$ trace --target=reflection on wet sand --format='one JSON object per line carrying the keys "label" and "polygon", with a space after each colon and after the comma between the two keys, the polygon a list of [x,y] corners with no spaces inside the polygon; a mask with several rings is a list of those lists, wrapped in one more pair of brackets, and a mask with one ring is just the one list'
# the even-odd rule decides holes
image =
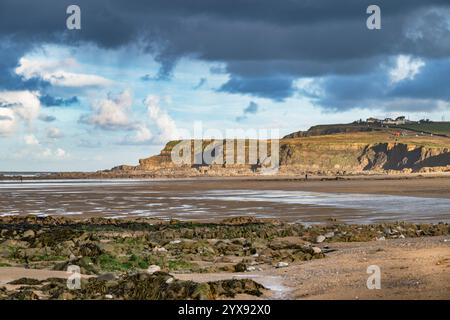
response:
{"label": "reflection on wet sand", "polygon": [[211,188],[201,187],[201,182],[192,181],[184,185],[165,181],[119,180],[102,181],[90,180],[82,181],[38,181],[30,183],[0,183],[0,194],[1,216],[30,214],[35,215],[52,215],[103,216],[115,218],[130,217],[150,217],[166,219],[174,218],[186,220],[217,220],[233,216],[249,215],[261,218],[276,218],[288,221],[308,223],[317,223],[333,218],[341,222],[356,223],[366,223],[382,221],[418,221],[428,222],[449,221],[448,209],[450,205],[450,199],[396,195],[306,191],[289,188],[285,190],[264,188],[240,189],[238,183],[233,190],[225,183],[219,183]]}

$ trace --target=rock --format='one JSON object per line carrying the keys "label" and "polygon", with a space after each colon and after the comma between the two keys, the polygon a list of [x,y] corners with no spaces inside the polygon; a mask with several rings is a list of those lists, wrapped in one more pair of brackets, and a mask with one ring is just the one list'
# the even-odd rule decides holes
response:
{"label": "rock", "polygon": [[279,262],[276,264],[276,268],[281,268],[288,267],[289,265],[288,263],[284,262]]}
{"label": "rock", "polygon": [[256,271],[256,267],[252,266],[248,266],[246,269],[247,272],[251,272]]}
{"label": "rock", "polygon": [[227,225],[239,225],[252,224],[261,223],[261,220],[258,219],[252,216],[243,216],[241,217],[237,217],[227,218],[221,221],[223,222],[220,223]]}
{"label": "rock", "polygon": [[161,271],[161,267],[160,267],[157,265],[150,265],[147,270],[148,275],[149,274],[153,274],[153,273]]}
{"label": "rock", "polygon": [[70,292],[64,292],[60,295],[59,295],[58,299],[63,300],[71,300],[75,298],[75,296]]}
{"label": "rock", "polygon": [[405,239],[405,236],[402,234],[400,234],[399,238],[401,239]]}
{"label": "rock", "polygon": [[278,238],[271,241],[268,246],[270,248],[277,251],[285,249],[302,249],[306,242],[299,238],[295,237],[285,237],[283,238]]}
{"label": "rock", "polygon": [[169,244],[178,244],[182,242],[181,240],[172,240],[174,241],[170,241]]}
{"label": "rock", "polygon": [[382,237],[376,238],[377,241],[385,241],[386,239],[383,235]]}
{"label": "rock", "polygon": [[236,264],[234,267],[235,272],[245,272],[247,269],[247,265],[245,263],[239,262],[241,263]]}
{"label": "rock", "polygon": [[87,257],[96,257],[102,254],[103,252],[99,246],[97,244],[89,242],[81,245],[78,251],[80,256]]}
{"label": "rock", "polygon": [[325,233],[324,236],[326,238],[330,238],[334,237],[335,233],[333,232],[327,232],[329,233]]}
{"label": "rock", "polygon": [[23,238],[35,238],[36,235],[34,231],[30,229],[30,230],[25,231],[23,234]]}
{"label": "rock", "polygon": [[7,240],[2,243],[1,242],[1,247],[6,248],[10,247],[11,248],[27,248],[29,247],[29,243],[25,241],[14,240],[8,239],[10,240]]}
{"label": "rock", "polygon": [[172,283],[174,280],[174,278],[168,278],[165,283],[168,284]]}
{"label": "rock", "polygon": [[153,252],[167,252],[167,249],[163,247],[155,247],[154,249],[153,247]]}
{"label": "rock", "polygon": [[8,299],[11,300],[39,300],[39,296],[34,292],[31,290],[22,290],[17,292],[16,292],[9,296]]}
{"label": "rock", "polygon": [[106,294],[105,297],[107,299],[113,299],[113,295],[109,294]]}
{"label": "rock", "polygon": [[12,281],[7,284],[14,285],[37,285],[41,284],[41,281],[36,279],[28,278],[27,278],[23,277],[25,278],[20,278]]}
{"label": "rock", "polygon": [[312,247],[312,249],[314,253],[315,254],[319,254],[323,251],[318,247]]}
{"label": "rock", "polygon": [[116,280],[118,278],[115,274],[111,273],[104,273],[106,274],[102,274],[97,277],[98,280],[111,281]]}
{"label": "rock", "polygon": [[326,237],[322,235],[320,235],[316,237],[316,243],[323,243],[321,242],[325,241]]}

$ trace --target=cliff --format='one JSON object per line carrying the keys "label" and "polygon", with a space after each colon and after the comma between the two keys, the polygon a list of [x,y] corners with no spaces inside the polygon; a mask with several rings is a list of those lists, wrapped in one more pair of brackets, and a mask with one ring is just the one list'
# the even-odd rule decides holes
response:
{"label": "cliff", "polygon": [[[291,135],[279,140],[279,174],[285,175],[308,174],[339,175],[364,173],[417,172],[441,172],[450,171],[450,138],[404,132],[400,135],[394,131],[367,130],[363,130],[354,132],[353,130],[331,134],[312,134],[308,136]],[[256,164],[243,164],[227,163],[226,151],[222,163],[209,165],[202,162],[192,164],[199,149],[195,150],[193,140],[184,141],[189,144],[191,153],[190,164],[175,164],[171,158],[172,149],[181,141],[170,141],[158,155],[139,160],[139,165],[135,167],[126,166],[118,167],[116,170],[130,172],[136,174],[149,173],[159,176],[196,176],[201,175],[222,176],[255,175],[261,174],[268,158],[258,156]],[[241,142],[245,150],[245,163],[249,162],[249,146],[253,140],[236,140]],[[200,150],[204,150],[212,141],[202,141]],[[268,149],[270,152],[270,140]]]}

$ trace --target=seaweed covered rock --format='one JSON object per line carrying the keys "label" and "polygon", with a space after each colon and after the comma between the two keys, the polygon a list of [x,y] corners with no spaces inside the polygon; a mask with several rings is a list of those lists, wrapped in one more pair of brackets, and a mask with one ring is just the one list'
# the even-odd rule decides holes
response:
{"label": "seaweed covered rock", "polygon": [[13,285],[40,285],[41,283],[41,281],[36,279],[28,278],[22,277],[24,278],[21,278],[8,282],[8,284]]}
{"label": "seaweed covered rock", "polygon": [[250,279],[233,279],[202,283],[178,280],[169,274],[164,272],[156,272],[152,274],[144,273],[139,273],[124,276],[117,280],[113,280],[109,281],[96,278],[92,278],[82,281],[82,288],[79,290],[68,290],[63,283],[56,281],[51,281],[40,289],[52,299],[64,299],[70,297],[74,299],[106,299],[143,300],[169,300],[192,299],[196,300],[215,299],[223,297],[234,297],[238,294],[246,294],[260,297],[263,293],[264,287]]}

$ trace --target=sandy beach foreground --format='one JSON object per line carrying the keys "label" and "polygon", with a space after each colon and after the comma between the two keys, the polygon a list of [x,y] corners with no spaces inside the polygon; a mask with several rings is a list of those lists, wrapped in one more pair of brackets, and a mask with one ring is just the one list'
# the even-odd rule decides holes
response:
{"label": "sandy beach foreground", "polygon": [[[391,223],[364,225],[350,225],[331,222],[326,224],[306,226],[273,220],[260,220],[249,217],[235,217],[216,223],[201,223],[144,219],[128,219],[116,220],[97,218],[77,221],[65,218],[5,217],[0,220],[0,298],[7,299],[420,299],[450,299],[450,228],[448,224],[431,224]],[[81,285],[77,291],[67,287],[68,267],[74,265],[80,267]],[[380,267],[380,289],[368,290],[368,267],[374,265]]]}
{"label": "sandy beach foreground", "polygon": [[[446,177],[363,177],[347,179],[301,178],[254,178],[155,180],[80,180],[5,182],[0,183],[0,298],[5,299],[450,299],[450,214],[450,178]],[[67,288],[68,268],[72,265],[79,266],[81,274],[81,287],[75,291]],[[368,266],[379,266],[381,289],[367,289]]]}

